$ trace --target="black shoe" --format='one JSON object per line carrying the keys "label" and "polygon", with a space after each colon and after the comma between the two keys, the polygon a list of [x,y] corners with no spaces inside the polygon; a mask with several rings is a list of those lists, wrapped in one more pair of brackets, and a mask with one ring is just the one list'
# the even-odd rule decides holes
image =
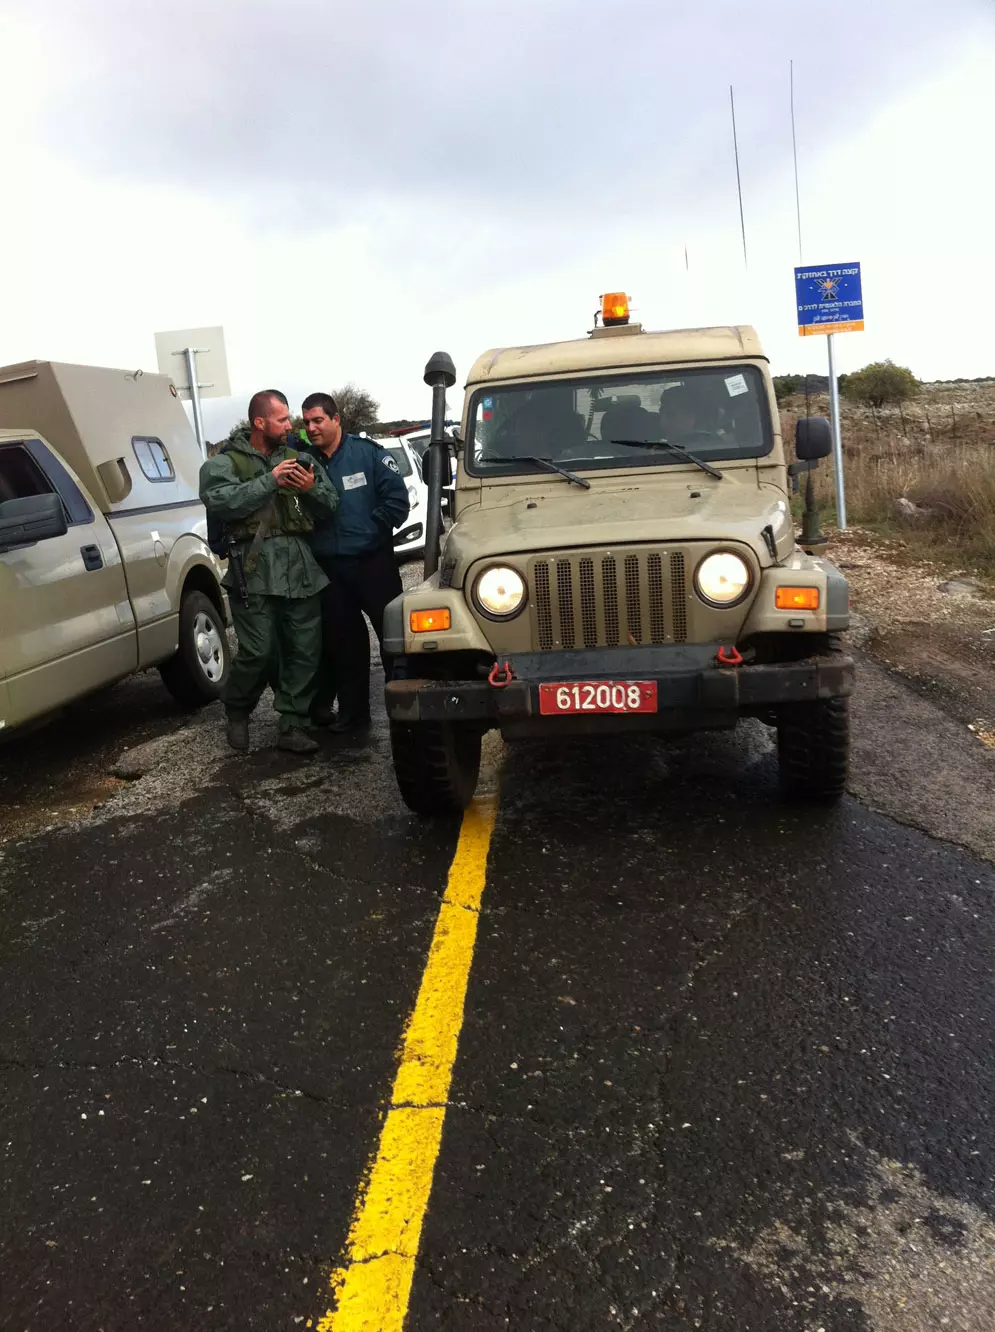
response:
{"label": "black shoe", "polygon": [[344,715],[340,714],[330,728],[332,734],[340,735],[365,730],[371,726],[372,721],[370,712],[360,714],[350,714]]}
{"label": "black shoe", "polygon": [[248,720],[243,718],[227,718],[227,741],[230,747],[239,751],[247,751],[250,745]]}
{"label": "black shoe", "polygon": [[277,744],[277,748],[283,751],[294,753],[300,755],[310,755],[316,753],[320,748],[319,744],[302,730],[295,729],[280,733]]}
{"label": "black shoe", "polygon": [[327,727],[333,725],[337,719],[338,715],[334,703],[330,705],[317,705],[313,707],[310,718],[312,725],[318,727]]}

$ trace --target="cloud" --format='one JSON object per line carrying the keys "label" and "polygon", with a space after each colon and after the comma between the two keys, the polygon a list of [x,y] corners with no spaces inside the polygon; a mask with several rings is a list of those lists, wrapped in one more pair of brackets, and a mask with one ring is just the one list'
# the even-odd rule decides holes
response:
{"label": "cloud", "polygon": [[831,15],[794,0],[744,6],[740,1],[594,0],[505,0],[499,5],[466,0],[424,8],[407,0],[364,0],[363,5],[306,0],[174,0],[169,4],[147,0],[34,0],[33,22],[43,25],[61,72],[47,117],[49,141],[79,167],[136,182],[175,183],[211,197],[235,198],[267,227],[314,231],[349,220],[356,210],[418,200],[428,209],[441,201],[476,226],[498,218],[538,227],[574,215],[610,228],[627,216],[664,212],[698,220],[732,177],[727,85],[736,84],[744,170],[758,182],[790,151],[786,77],[789,56],[795,59],[807,151],[854,124],[935,60],[937,43],[952,42],[982,13],[986,0],[949,0],[938,34],[934,0],[868,5],[862,0],[838,0]]}

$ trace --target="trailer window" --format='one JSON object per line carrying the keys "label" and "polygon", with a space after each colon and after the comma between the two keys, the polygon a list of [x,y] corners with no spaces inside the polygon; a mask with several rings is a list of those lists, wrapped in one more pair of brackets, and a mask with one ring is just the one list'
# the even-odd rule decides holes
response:
{"label": "trailer window", "polygon": [[132,445],[141,470],[146,479],[155,482],[167,482],[175,479],[175,473],[168,455],[162,441],[157,438],[147,437],[133,437]]}

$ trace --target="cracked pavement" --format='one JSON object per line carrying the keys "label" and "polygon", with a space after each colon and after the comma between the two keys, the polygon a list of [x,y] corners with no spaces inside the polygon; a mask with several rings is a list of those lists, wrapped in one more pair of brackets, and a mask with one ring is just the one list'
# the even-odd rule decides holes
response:
{"label": "cracked pavement", "polygon": [[[406,1327],[413,1332],[684,1330],[726,1332],[911,1332],[943,1326],[974,1332],[995,1326],[995,989],[994,754],[930,700],[865,660],[856,695],[853,792],[835,812],[779,805],[769,733],[757,723],[669,747],[640,737],[596,745],[488,747],[500,803],[458,1056]],[[217,711],[184,717],[150,675],[82,704],[62,721],[0,749],[0,944],[2,1003],[0,1326],[5,1331],[303,1327],[328,1307],[327,1275],[341,1256],[358,1184],[374,1150],[459,830],[456,822],[426,823],[407,814],[394,788],[382,715],[367,745],[327,736],[317,760],[303,763],[273,750],[274,716],[262,709],[246,760],[225,750]]]}

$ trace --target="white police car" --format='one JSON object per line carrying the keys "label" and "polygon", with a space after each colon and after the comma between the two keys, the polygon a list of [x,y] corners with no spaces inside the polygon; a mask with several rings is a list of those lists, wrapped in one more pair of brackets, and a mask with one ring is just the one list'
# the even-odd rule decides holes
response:
{"label": "white police car", "polygon": [[[428,447],[431,439],[431,432],[423,428],[419,428],[400,437],[409,448],[417,460],[420,476],[424,473]],[[455,486],[457,466],[454,447],[450,445],[450,477],[448,483],[444,483],[442,495],[442,512],[445,517],[451,516],[451,502]],[[458,426],[458,422],[447,423],[445,432],[449,435],[452,424]],[[427,475],[423,477],[427,486]]]}
{"label": "white police car", "polygon": [[425,518],[427,511],[427,487],[423,481],[420,461],[404,438],[390,438],[377,441],[394,460],[400,474],[406,483],[410,506],[408,516],[401,528],[395,529],[393,543],[395,554],[402,559],[424,555],[425,545]]}

